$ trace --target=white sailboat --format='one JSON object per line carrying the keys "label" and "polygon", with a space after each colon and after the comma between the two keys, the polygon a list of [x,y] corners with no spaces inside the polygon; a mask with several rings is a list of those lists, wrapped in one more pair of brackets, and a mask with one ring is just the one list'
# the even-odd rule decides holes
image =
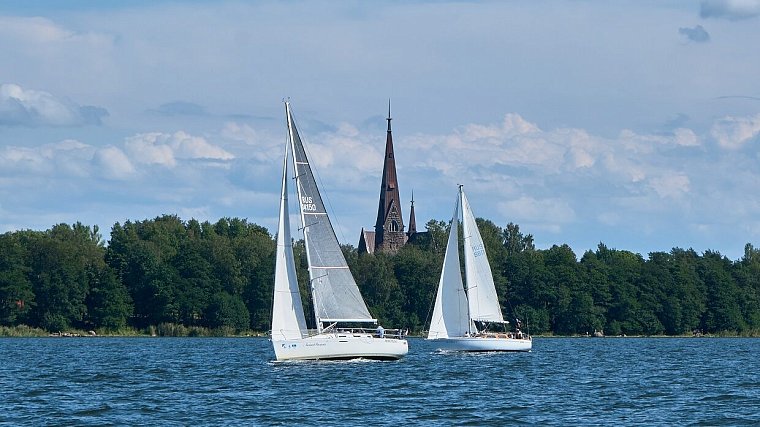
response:
{"label": "white sailboat", "polygon": [[[385,330],[381,327],[373,327],[378,323],[370,314],[347,264],[326,211],[300,137],[294,123],[290,105],[286,102],[288,137],[283,168],[282,184],[277,241],[276,262],[271,339],[277,360],[352,359],[358,358],[391,360],[403,357],[408,351],[408,343],[397,330]],[[310,280],[310,287],[317,330],[307,330],[297,279],[291,240],[287,195],[288,165],[289,156],[292,160]],[[351,328],[347,325],[367,325]]]}
{"label": "white sailboat", "polygon": [[[450,231],[430,327],[427,339],[433,340],[439,349],[454,351],[530,351],[532,347],[532,338],[518,329],[513,332],[496,333],[488,330],[489,325],[504,325],[509,324],[503,318],[484,244],[468,201],[460,184]],[[460,269],[458,235],[458,228],[460,212],[462,216],[462,233],[464,238],[465,278],[467,289],[466,294]]]}

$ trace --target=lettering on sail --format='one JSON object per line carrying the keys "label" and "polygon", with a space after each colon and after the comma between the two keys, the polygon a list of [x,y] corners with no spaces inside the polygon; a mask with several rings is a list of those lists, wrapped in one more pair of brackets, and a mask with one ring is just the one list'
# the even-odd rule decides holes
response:
{"label": "lettering on sail", "polygon": [[317,205],[313,203],[313,198],[310,196],[301,196],[300,201],[301,199],[301,207],[303,212],[313,212],[317,211]]}
{"label": "lettering on sail", "polygon": [[477,244],[472,247],[473,249],[474,257],[478,257],[483,255],[485,254],[485,250],[483,244]]}

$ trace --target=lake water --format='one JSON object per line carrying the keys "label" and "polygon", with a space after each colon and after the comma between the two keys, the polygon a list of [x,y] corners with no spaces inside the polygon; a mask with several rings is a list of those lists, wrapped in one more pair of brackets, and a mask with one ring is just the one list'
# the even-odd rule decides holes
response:
{"label": "lake water", "polygon": [[760,339],[686,338],[535,338],[532,353],[440,354],[422,339],[410,339],[410,354],[398,362],[314,362],[274,363],[270,341],[262,338],[0,338],[0,424],[7,425],[381,425],[498,425],[521,424],[558,425],[760,425]]}

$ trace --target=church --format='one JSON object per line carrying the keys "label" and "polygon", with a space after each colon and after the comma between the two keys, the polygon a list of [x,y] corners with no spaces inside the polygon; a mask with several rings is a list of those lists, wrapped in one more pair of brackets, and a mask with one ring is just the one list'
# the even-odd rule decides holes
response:
{"label": "church", "polygon": [[358,249],[359,254],[381,252],[394,254],[409,241],[414,239],[417,234],[414,205],[414,198],[412,194],[408,231],[405,231],[398,185],[392,136],[390,106],[390,101],[387,120],[388,124],[382,177],[376,223],[373,231],[362,229],[359,240]]}

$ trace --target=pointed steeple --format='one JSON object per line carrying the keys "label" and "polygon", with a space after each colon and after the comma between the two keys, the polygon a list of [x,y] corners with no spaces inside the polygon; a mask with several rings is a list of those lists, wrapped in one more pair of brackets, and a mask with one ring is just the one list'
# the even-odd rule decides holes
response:
{"label": "pointed steeple", "polygon": [[412,192],[411,205],[410,212],[409,227],[407,235],[411,238],[413,235],[417,233],[416,226],[416,220],[415,215],[414,204],[413,189]]}
{"label": "pointed steeple", "polygon": [[388,125],[383,170],[377,218],[375,226],[375,251],[396,252],[406,241],[402,216],[396,171],[391,125],[390,99],[387,121]]}
{"label": "pointed steeple", "polygon": [[388,114],[388,118],[387,116],[388,127],[387,131],[390,136],[391,130],[391,119],[392,121],[391,112],[391,102],[389,98]]}

